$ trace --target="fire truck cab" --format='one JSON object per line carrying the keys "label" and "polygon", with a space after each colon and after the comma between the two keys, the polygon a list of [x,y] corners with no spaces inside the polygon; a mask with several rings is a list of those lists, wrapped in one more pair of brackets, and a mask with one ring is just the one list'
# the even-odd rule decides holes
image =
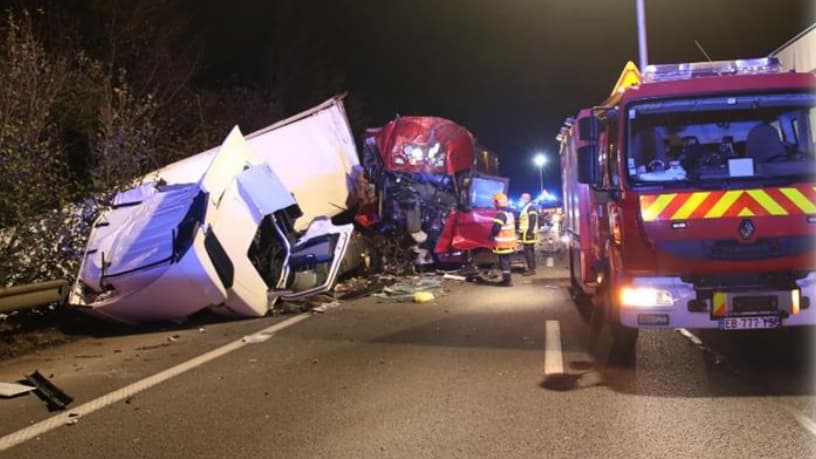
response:
{"label": "fire truck cab", "polygon": [[774,58],[746,60],[648,66],[642,74],[629,62],[608,99],[599,106],[585,109],[567,121],[557,137],[561,143],[566,232],[570,237],[570,271],[574,295],[590,308],[594,334],[605,324],[611,325],[614,357],[633,362],[638,328],[685,328],[758,329],[816,324],[813,302],[816,292],[814,236],[816,232],[816,92],[816,74],[784,72]]}

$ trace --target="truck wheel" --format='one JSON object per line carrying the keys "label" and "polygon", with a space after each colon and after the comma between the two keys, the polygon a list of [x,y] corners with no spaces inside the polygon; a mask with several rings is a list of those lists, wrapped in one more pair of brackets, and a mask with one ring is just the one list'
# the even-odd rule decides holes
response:
{"label": "truck wheel", "polygon": [[608,296],[609,325],[611,328],[613,341],[609,356],[609,364],[613,366],[628,368],[634,367],[636,362],[636,345],[639,333],[637,328],[624,327],[621,323],[618,309],[611,300],[611,293]]}
{"label": "truck wheel", "polygon": [[591,317],[590,350],[594,356],[606,362],[608,366],[631,368],[636,364],[636,346],[639,330],[621,325],[617,309],[612,300],[611,289],[607,280],[598,289]]}
{"label": "truck wheel", "polygon": [[579,284],[575,273],[576,267],[574,252],[572,249],[568,249],[570,278],[570,287],[569,289],[570,295],[576,306],[583,320],[588,323],[591,321],[593,310],[593,306],[591,297],[585,293]]}
{"label": "truck wheel", "polygon": [[620,323],[610,324],[613,330],[613,344],[609,356],[609,365],[627,368],[633,368],[636,363],[636,346],[639,330],[634,328],[624,327]]}

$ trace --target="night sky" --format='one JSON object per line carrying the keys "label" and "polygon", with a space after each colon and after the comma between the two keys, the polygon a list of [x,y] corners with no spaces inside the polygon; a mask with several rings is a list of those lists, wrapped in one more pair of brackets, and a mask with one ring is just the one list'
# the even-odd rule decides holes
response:
{"label": "night sky", "polygon": [[[397,115],[440,115],[465,126],[502,159],[502,174],[510,177],[512,193],[538,189],[538,171],[531,161],[535,151],[544,151],[551,159],[545,171],[545,188],[557,190],[560,184],[555,136],[564,118],[605,99],[627,59],[638,62],[635,0],[353,0],[285,2],[236,0],[228,3],[205,0],[194,14],[208,29],[207,60],[215,74],[228,74],[261,84],[274,73],[275,64],[298,63],[298,53],[308,56],[303,72],[320,72],[325,68],[337,69],[331,76],[360,101],[368,125],[380,126]],[[649,63],[669,63],[705,60],[693,41],[698,39],[714,60],[756,57],[766,55],[815,21],[810,0],[647,0]]]}

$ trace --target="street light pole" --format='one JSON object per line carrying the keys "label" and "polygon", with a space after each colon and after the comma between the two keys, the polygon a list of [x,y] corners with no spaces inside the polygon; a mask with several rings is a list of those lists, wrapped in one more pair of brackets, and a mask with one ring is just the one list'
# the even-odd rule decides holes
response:
{"label": "street light pole", "polygon": [[646,20],[644,0],[636,0],[637,27],[638,31],[639,57],[640,70],[642,73],[648,64],[647,38],[646,27]]}

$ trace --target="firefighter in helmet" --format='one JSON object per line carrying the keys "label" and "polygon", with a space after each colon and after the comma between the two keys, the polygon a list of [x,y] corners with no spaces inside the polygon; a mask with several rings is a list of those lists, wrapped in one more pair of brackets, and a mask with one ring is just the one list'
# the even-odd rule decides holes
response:
{"label": "firefighter in helmet", "polygon": [[502,281],[500,285],[505,286],[510,286],[512,285],[510,256],[514,253],[516,244],[516,232],[514,216],[512,212],[508,207],[508,201],[507,196],[503,193],[496,193],[493,197],[494,206],[498,211],[493,220],[493,224],[489,238],[494,242],[493,252],[498,256],[498,266],[502,273]]}
{"label": "firefighter in helmet", "polygon": [[535,247],[538,242],[539,230],[538,212],[534,204],[531,200],[531,196],[528,192],[521,195],[521,200],[523,204],[519,218],[519,238],[522,245],[527,267],[527,271],[523,274],[527,276],[536,274],[536,268]]}

